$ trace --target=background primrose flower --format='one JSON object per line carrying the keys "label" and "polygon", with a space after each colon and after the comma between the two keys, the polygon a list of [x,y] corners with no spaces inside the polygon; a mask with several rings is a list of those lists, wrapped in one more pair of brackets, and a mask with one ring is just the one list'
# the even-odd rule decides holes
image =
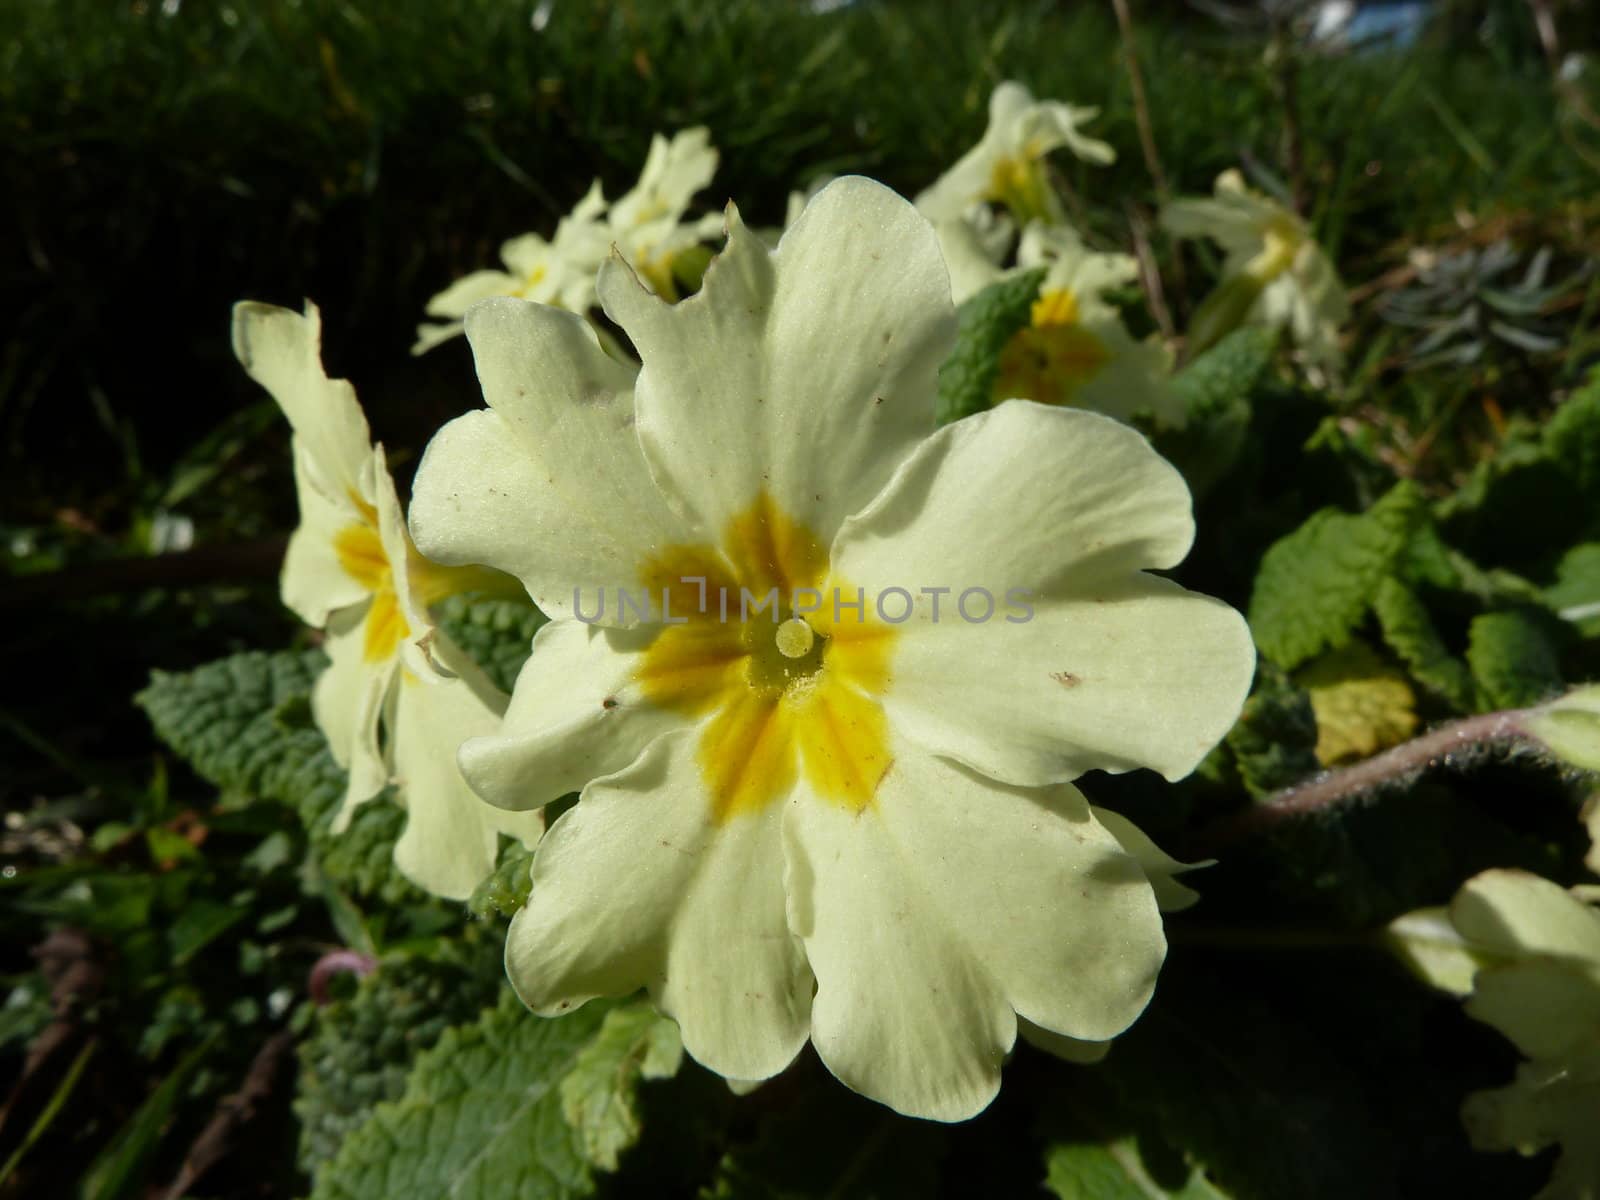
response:
{"label": "background primrose flower", "polygon": [[[991,1101],[1020,1024],[1075,1043],[1103,1042],[1127,1028],[1147,1003],[1166,948],[1157,904],[1180,900],[1177,869],[1124,821],[1102,819],[1069,781],[1091,769],[1186,775],[1235,719],[1254,670],[1250,636],[1236,611],[1146,572],[1181,561],[1194,534],[1186,485],[1137,432],[1100,415],[1015,401],[933,433],[934,379],[955,332],[947,275],[933,229],[909,204],[871,180],[845,178],[821,190],[772,252],[729,209],[728,242],[694,297],[668,305],[614,257],[599,275],[599,300],[641,353],[639,373],[605,356],[590,326],[567,314],[506,299],[475,307],[466,324],[489,408],[457,419],[435,436],[419,470],[410,519],[420,547],[442,562],[487,562],[518,576],[552,621],[539,632],[499,732],[462,746],[462,772],[486,800],[520,811],[583,790],[538,846],[529,901],[512,922],[506,964],[523,1002],[546,1016],[642,986],[680,1026],[687,1051],[727,1079],[759,1081],[784,1069],[808,1040],[843,1083],[904,1113],[950,1121],[971,1116]],[[618,588],[650,591],[654,613],[589,608]],[[751,612],[741,601],[771,595],[782,605]]]}
{"label": "background primrose flower", "polygon": [[1079,128],[1098,116],[1099,108],[1075,106],[1058,101],[1037,101],[1021,83],[1007,81],[998,85],[990,97],[988,125],[980,141],[916,199],[917,208],[934,222],[961,217],[975,205],[994,204],[1005,207],[1019,227],[1035,220],[1062,222],[1066,216],[1048,175],[1046,155],[1065,146],[1082,160],[1103,165],[1115,160],[1115,153],[1107,143],[1085,136]]}
{"label": "background primrose flower", "polygon": [[1231,168],[1216,178],[1213,198],[1174,200],[1162,208],[1159,221],[1168,232],[1179,238],[1210,238],[1226,252],[1219,285],[1194,314],[1187,334],[1193,355],[1241,324],[1258,324],[1287,330],[1312,364],[1331,370],[1343,361],[1337,335],[1350,316],[1349,302],[1335,268],[1298,215],[1268,197],[1247,187],[1240,172]]}
{"label": "background primrose flower", "polygon": [[705,260],[691,252],[721,232],[722,220],[716,213],[685,223],[684,216],[692,197],[710,182],[719,158],[706,129],[697,126],[668,138],[656,133],[637,185],[608,207],[598,178],[548,241],[534,232],[508,240],[500,251],[506,270],[484,270],[469,274],[429,300],[425,312],[445,322],[420,324],[412,354],[421,354],[463,332],[462,319],[473,304],[497,296],[512,296],[584,314],[595,304],[594,281],[599,265],[615,247],[657,294],[675,301],[682,287],[696,284]]}
{"label": "background primrose flower", "polygon": [[551,241],[531,232],[508,240],[500,250],[505,271],[483,270],[467,275],[429,300],[424,311],[431,317],[445,318],[444,322],[419,324],[412,354],[421,354],[463,332],[462,318],[473,304],[493,296],[516,296],[581,313],[594,305],[593,275],[609,249],[608,228],[601,219],[606,204],[597,180],[571,213],[561,220]]}
{"label": "background primrose flower", "polygon": [[1562,1150],[1546,1187],[1537,1195],[1544,1200],[1600,1194],[1600,1143],[1595,1139],[1596,1114],[1600,1112],[1600,917],[1593,888],[1563,889],[1549,881],[1519,870],[1489,870],[1465,882],[1449,908],[1411,913],[1390,925],[1391,943],[1426,981],[1465,997],[1466,1012],[1504,1033],[1526,1057],[1510,1086],[1470,1095],[1461,1115],[1475,1149],[1515,1151],[1530,1156],[1558,1143]]}
{"label": "background primrose flower", "polygon": [[969,219],[939,221],[935,226],[951,277],[954,300],[961,302],[999,281],[1028,270],[1046,267],[1028,324],[1014,334],[1001,353],[992,391],[995,404],[1014,397],[1058,406],[1087,408],[1129,422],[1136,416],[1150,417],[1158,427],[1173,428],[1183,425],[1186,407],[1171,383],[1172,357],[1156,335],[1139,342],[1132,337],[1107,293],[1138,281],[1138,262],[1130,255],[1092,251],[1069,225],[1034,222],[1024,230],[1013,268],[1003,269],[997,265],[1005,250],[992,227],[986,230]]}
{"label": "background primrose flower", "polygon": [[234,351],[248,373],[272,394],[295,430],[293,455],[302,522],[291,538],[282,576],[283,600],[308,624],[325,630],[330,665],[319,678],[312,696],[314,715],[336,760],[350,773],[335,829],[347,824],[354,809],[394,781],[409,819],[394,851],[395,863],[415,884],[445,897],[463,899],[493,868],[501,832],[532,846],[543,828],[539,813],[514,814],[482,804],[466,787],[452,759],[461,740],[492,730],[507,701],[480,669],[431,622],[430,606],[457,592],[501,586],[493,573],[477,567],[442,567],[418,554],[407,532],[381,446],[371,446],[366,421],[349,382],[326,378],[319,357],[319,312],[308,303],[305,315],[249,301],[234,308]]}
{"label": "background primrose flower", "polygon": [[655,134],[637,185],[612,205],[605,221],[610,242],[657,295],[676,301],[685,283],[697,284],[705,265],[706,257],[688,253],[722,234],[723,218],[716,212],[686,223],[684,218],[692,198],[711,182],[719,158],[704,127],[682,130],[669,140],[660,134]]}
{"label": "background primrose flower", "polygon": [[1125,421],[1146,414],[1160,427],[1179,427],[1184,421],[1184,402],[1170,383],[1171,355],[1156,336],[1137,342],[1126,328],[1116,307],[1105,298],[1105,293],[1138,280],[1138,262],[1129,255],[1091,251],[1070,227],[1034,225],[1025,230],[1018,254],[1018,268],[1048,267],[1028,326],[1017,333],[1003,351],[994,387],[995,399],[1024,398],[1055,405],[1088,408]]}

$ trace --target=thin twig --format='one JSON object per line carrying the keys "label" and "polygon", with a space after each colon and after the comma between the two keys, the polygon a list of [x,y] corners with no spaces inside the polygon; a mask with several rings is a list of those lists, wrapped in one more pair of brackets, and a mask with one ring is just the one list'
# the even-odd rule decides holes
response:
{"label": "thin twig", "polygon": [[[1136,51],[1131,11],[1126,0],[1111,0],[1119,28],[1134,107],[1142,154],[1160,205],[1166,205],[1173,197],[1158,151],[1148,99]],[[1142,236],[1141,224],[1133,222],[1130,215],[1142,278],[1152,311],[1164,335],[1169,341],[1175,337],[1176,331],[1148,238]],[[1171,259],[1176,292],[1181,296],[1188,292],[1182,253],[1175,249]]]}
{"label": "thin twig", "polygon": [[1126,211],[1141,282],[1151,314],[1166,339],[1170,342],[1177,338],[1177,329],[1165,297],[1165,292],[1149,236],[1148,227],[1145,216],[1130,203]]}
{"label": "thin twig", "polygon": [[244,1127],[257,1116],[271,1096],[284,1063],[292,1054],[295,1044],[292,1032],[284,1029],[274,1034],[259,1048],[238,1090],[224,1098],[219,1104],[216,1113],[193,1143],[182,1164],[179,1173],[163,1194],[166,1200],[177,1200],[188,1192],[200,1178],[239,1145]]}
{"label": "thin twig", "polygon": [[1112,0],[1121,36],[1126,68],[1129,78],[1142,153],[1158,198],[1163,204],[1170,200],[1171,194],[1160,159],[1153,131],[1149,105],[1136,53],[1131,13],[1126,0]]}
{"label": "thin twig", "polygon": [[1369,792],[1409,780],[1424,771],[1449,762],[1450,756],[1468,750],[1531,740],[1523,722],[1532,709],[1498,711],[1462,719],[1438,727],[1421,736],[1354,765],[1324,773],[1304,783],[1279,791],[1257,806],[1221,822],[1202,832],[1191,852],[1208,854],[1241,838]]}
{"label": "thin twig", "polygon": [[181,588],[225,584],[240,584],[269,580],[278,573],[287,543],[282,536],[247,542],[208,544],[186,551],[143,557],[126,557],[78,564],[52,571],[0,579],[0,610],[58,604],[62,602],[90,598],[109,592],[133,591],[148,588]]}

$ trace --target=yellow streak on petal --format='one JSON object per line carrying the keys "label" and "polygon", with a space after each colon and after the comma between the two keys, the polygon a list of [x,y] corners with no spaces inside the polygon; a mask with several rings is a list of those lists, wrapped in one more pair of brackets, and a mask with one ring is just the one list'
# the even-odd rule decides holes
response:
{"label": "yellow streak on petal", "polygon": [[334,536],[334,549],[344,572],[370,592],[376,592],[389,586],[391,573],[389,563],[375,527],[362,524],[353,524],[342,529]]}
{"label": "yellow streak on petal", "polygon": [[524,594],[520,585],[514,578],[494,569],[480,566],[445,566],[427,559],[410,547],[408,538],[409,559],[408,568],[409,581],[423,606],[429,608],[450,596],[465,592],[481,592],[504,597],[518,597]]}
{"label": "yellow streak on petal", "polygon": [[364,622],[364,638],[363,659],[369,663],[384,662],[393,656],[400,642],[409,631],[392,588],[385,587],[374,594]]}
{"label": "yellow streak on petal", "polygon": [[712,620],[666,627],[645,652],[635,675],[647,699],[661,707],[688,714],[699,714],[723,704],[746,689],[744,680],[746,648],[737,625],[723,625]]}
{"label": "yellow streak on petal", "polygon": [[839,681],[830,678],[827,670],[795,721],[795,731],[804,762],[807,781],[820,797],[858,814],[868,807],[891,762],[887,722],[882,706]]}
{"label": "yellow streak on petal", "polygon": [[[879,621],[874,614],[874,597],[863,595],[863,610],[859,613],[853,608],[858,590],[834,577],[829,579],[825,588],[825,603],[809,620],[818,633],[828,639],[825,658],[828,677],[848,683],[868,695],[884,692],[890,683],[889,664],[898,631],[896,627]],[[840,605],[835,621],[834,598],[836,594],[851,606]]]}
{"label": "yellow streak on petal", "polygon": [[769,494],[763,489],[749,509],[730,520],[723,539],[724,548],[741,584],[760,595],[776,585],[785,604],[797,588],[815,588],[826,575],[828,563],[827,550],[811,530],[782,511]]}
{"label": "yellow streak on petal", "polygon": [[697,757],[711,795],[713,821],[724,823],[738,814],[758,812],[789,793],[796,780],[793,714],[781,700],[769,698],[742,688],[730,694],[729,700],[704,730]]}
{"label": "yellow streak on petal", "polygon": [[[715,621],[719,610],[719,589],[725,589],[728,597],[728,610],[736,621],[739,608],[739,583],[720,554],[710,547],[701,545],[679,545],[666,548],[645,561],[639,572],[639,586],[648,591],[653,613],[659,616],[662,593],[667,592],[672,617],[688,617],[693,623],[697,618]],[[705,579],[705,612],[700,612],[701,585],[685,579]]]}

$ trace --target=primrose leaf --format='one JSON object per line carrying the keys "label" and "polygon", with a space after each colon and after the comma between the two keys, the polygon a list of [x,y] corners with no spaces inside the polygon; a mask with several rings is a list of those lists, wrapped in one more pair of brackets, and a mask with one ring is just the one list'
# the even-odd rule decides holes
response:
{"label": "primrose leaf", "polygon": [[1474,688],[1471,673],[1465,662],[1448,651],[1419,596],[1392,576],[1382,581],[1374,597],[1373,606],[1385,641],[1405,665],[1412,677],[1425,691],[1442,700],[1457,712],[1469,712],[1474,706]]}
{"label": "primrose leaf", "polygon": [[940,369],[936,405],[936,422],[942,425],[990,408],[1001,353],[1014,334],[1029,324],[1032,306],[1046,271],[1042,268],[1012,274],[994,283],[963,302],[958,309],[958,328],[955,346]]}
{"label": "primrose leaf", "polygon": [[558,1019],[533,1017],[509,992],[476,1022],[448,1029],[433,1047],[419,1055],[399,1101],[378,1104],[369,1120],[349,1136],[316,1180],[311,1200],[371,1200],[402,1195],[452,1198],[456,1200],[565,1200],[593,1193],[594,1179],[579,1137],[562,1116],[561,1084],[602,1024],[604,1007],[592,1003]]}
{"label": "primrose leaf", "polygon": [[392,865],[393,846],[404,826],[404,811],[387,799],[361,805],[344,831],[334,836],[330,827],[346,788],[346,774],[334,760],[322,734],[310,721],[310,692],[327,659],[320,651],[286,651],[274,653],[249,652],[228,657],[184,673],[153,672],[151,683],[136,698],[162,739],[207,779],[222,788],[286,804],[298,812],[323,873],[333,882],[358,894],[396,901],[418,894]]}
{"label": "primrose leaf", "polygon": [[1557,651],[1549,631],[1549,617],[1533,609],[1510,609],[1481,614],[1470,623],[1467,659],[1478,690],[1478,703],[1481,710],[1523,707],[1549,698],[1563,687]]}
{"label": "primrose leaf", "polygon": [[638,1139],[641,1127],[637,1101],[638,1081],[667,1078],[675,1074],[682,1064],[683,1048],[677,1025],[657,1012],[649,1003],[643,1001],[609,1010],[595,1038],[579,1052],[573,1069],[560,1084],[562,1111],[568,1122],[578,1133],[585,1157],[594,1165],[610,1172],[618,1169],[619,1155]]}
{"label": "primrose leaf", "polygon": [[1340,645],[1356,630],[1381,585],[1425,517],[1423,497],[1412,485],[1401,482],[1364,514],[1348,514],[1332,508],[1321,510],[1267,551],[1256,577],[1247,615],[1257,643],[1266,657],[1285,669],[1292,669],[1319,652]]}

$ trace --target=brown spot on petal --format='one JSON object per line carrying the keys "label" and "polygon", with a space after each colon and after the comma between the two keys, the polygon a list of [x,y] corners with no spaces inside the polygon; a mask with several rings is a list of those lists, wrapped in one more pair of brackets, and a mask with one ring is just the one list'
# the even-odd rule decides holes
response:
{"label": "brown spot on petal", "polygon": [[1069,672],[1052,672],[1050,676],[1064,687],[1069,688],[1073,688],[1077,686],[1082,682],[1081,678]]}

